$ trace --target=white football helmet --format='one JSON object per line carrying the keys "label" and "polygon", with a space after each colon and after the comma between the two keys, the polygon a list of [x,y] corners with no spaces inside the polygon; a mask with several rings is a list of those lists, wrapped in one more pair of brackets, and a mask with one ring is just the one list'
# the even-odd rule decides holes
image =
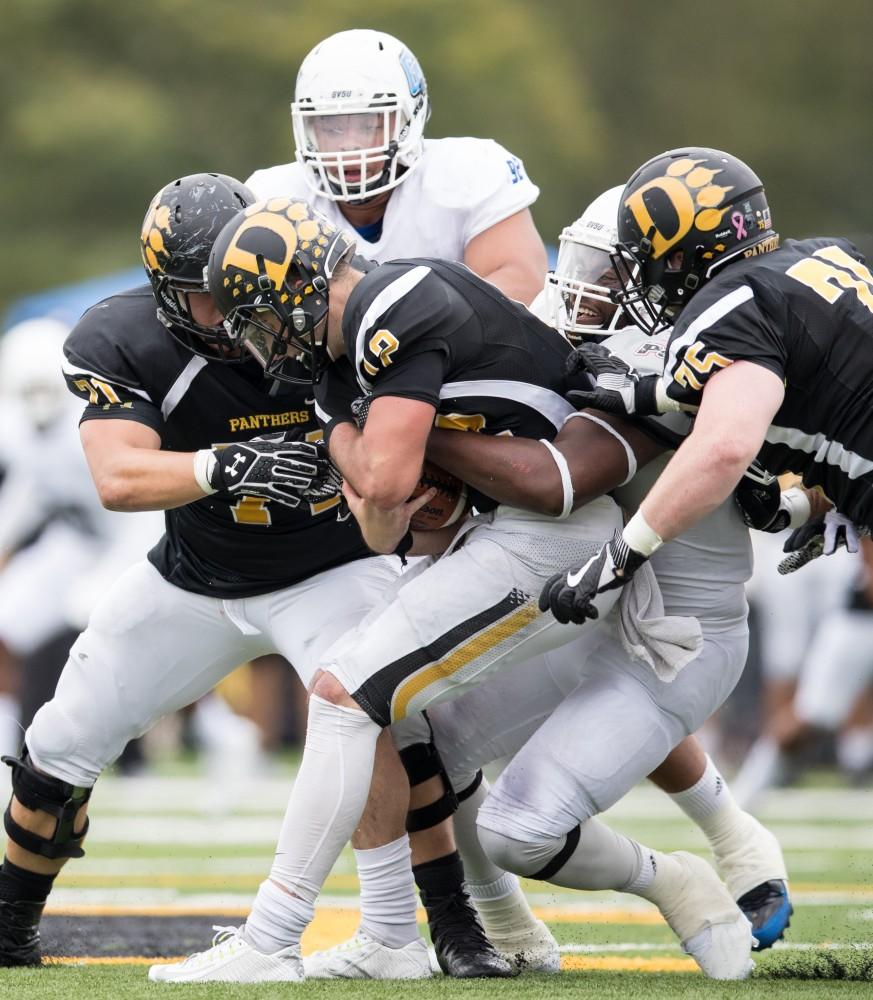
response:
{"label": "white football helmet", "polygon": [[64,322],[48,317],[41,317],[16,324],[0,337],[0,390],[4,398],[19,403],[35,430],[42,430],[51,425],[64,410],[69,397],[61,369],[64,358],[62,347],[70,328]]}
{"label": "white football helmet", "polygon": [[610,258],[617,241],[617,219],[623,186],[617,186],[603,193],[590,204],[580,218],[564,229],[560,235],[556,270],[548,275],[545,289],[548,314],[553,325],[574,344],[583,339],[598,339],[611,335],[622,324],[622,313],[609,293],[621,287]]}
{"label": "white football helmet", "polygon": [[307,179],[315,192],[335,201],[363,201],[397,186],[418,163],[423,152],[423,129],[430,112],[426,83],[417,59],[399,40],[386,33],[368,29],[356,29],[336,33],[318,44],[305,58],[299,70],[291,112],[297,160],[306,168]]}

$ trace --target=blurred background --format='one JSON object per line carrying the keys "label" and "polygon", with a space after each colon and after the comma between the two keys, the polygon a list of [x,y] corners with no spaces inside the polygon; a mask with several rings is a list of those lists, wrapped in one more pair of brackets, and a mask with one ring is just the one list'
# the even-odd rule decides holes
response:
{"label": "blurred background", "polygon": [[[735,0],[731,4],[684,0],[656,4],[622,0],[437,0],[429,4],[389,0],[304,5],[283,1],[155,0],[148,4],[122,4],[101,0],[20,0],[3,8],[0,126],[4,151],[0,227],[4,258],[0,276],[0,311],[5,327],[25,317],[53,313],[73,323],[83,307],[121,286],[140,282],[138,232],[153,192],[177,176],[211,169],[244,179],[256,168],[293,159],[289,108],[298,64],[316,41],[349,27],[379,27],[401,38],[417,55],[427,78],[433,113],[426,135],[493,137],[521,158],[542,193],[532,212],[547,245],[601,191],[623,181],[642,161],[667,148],[688,144],[722,147],[746,160],[764,178],[776,227],[783,236],[846,235],[873,256],[869,184],[873,95],[873,6],[861,0],[826,6],[801,0]],[[789,621],[793,645],[780,639],[774,623],[785,595],[777,593],[775,607],[759,597],[756,640],[749,670],[714,739],[737,765],[762,725],[761,662],[776,657],[774,704],[788,705],[810,638]],[[859,706],[855,728],[862,732],[851,770],[865,776],[873,759],[872,709]],[[270,749],[297,738],[294,713],[273,714],[262,743]],[[229,699],[242,709],[259,699],[244,684]],[[857,566],[845,564],[835,594],[848,590]],[[826,741],[813,752],[814,760],[833,760],[833,744]],[[216,742],[228,742],[223,715],[217,719]]]}
{"label": "blurred background", "polygon": [[6,42],[0,73],[3,182],[0,188],[0,232],[6,257],[0,276],[0,310],[25,293],[138,264],[139,225],[154,191],[176,176],[211,169],[244,179],[257,167],[293,159],[289,106],[299,61],[316,42],[339,29],[374,26],[399,36],[417,55],[428,80],[433,112],[427,135],[471,135],[495,138],[520,157],[542,192],[533,214],[547,243],[599,192],[624,180],[639,163],[665,149],[688,143],[726,149],[746,160],[764,178],[777,228],[786,236],[849,234],[872,251],[868,180],[871,146],[873,6],[861,0],[825,5],[805,0],[672,1],[658,4],[628,0],[436,0],[427,4],[403,0],[337,1],[307,5],[291,0],[155,0],[145,5],[101,0],[19,0],[4,5],[2,32]]}

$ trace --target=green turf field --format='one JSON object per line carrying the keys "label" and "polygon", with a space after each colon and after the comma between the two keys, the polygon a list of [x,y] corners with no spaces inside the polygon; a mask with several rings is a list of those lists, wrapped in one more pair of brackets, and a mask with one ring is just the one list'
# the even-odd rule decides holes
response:
{"label": "green turf field", "polygon": [[[323,983],[239,987],[219,984],[170,987],[147,982],[147,967],[158,956],[174,958],[209,945],[213,925],[241,924],[254,892],[267,869],[293,771],[288,766],[261,780],[221,787],[222,800],[208,792],[208,783],[196,775],[121,780],[106,777],[95,791],[87,858],[70,864],[56,885],[44,925],[45,949],[53,964],[38,970],[0,970],[0,998],[19,1000],[155,996],[174,989],[192,998],[283,995],[293,991],[305,996],[390,998],[397,987],[389,984]],[[813,787],[773,793],[761,815],[783,842],[791,875],[795,914],[786,942],[760,957],[752,980],[742,984],[719,984],[706,981],[682,951],[654,908],[636,898],[613,893],[575,893],[532,883],[527,885],[535,910],[552,925],[562,947],[564,973],[556,977],[529,975],[510,982],[459,983],[441,978],[403,986],[405,992],[426,998],[511,996],[517,1000],[566,995],[611,998],[710,997],[873,996],[873,795],[868,791]],[[701,836],[667,799],[649,788],[640,788],[607,816],[616,827],[659,849],[689,849],[706,854]],[[304,939],[304,952],[340,941],[356,928],[357,884],[349,851],[337,862],[315,922]]]}

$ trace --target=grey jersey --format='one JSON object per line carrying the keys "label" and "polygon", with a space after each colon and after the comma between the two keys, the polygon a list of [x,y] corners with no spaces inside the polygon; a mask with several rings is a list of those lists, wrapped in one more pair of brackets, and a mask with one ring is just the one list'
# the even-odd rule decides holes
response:
{"label": "grey jersey", "polygon": [[[749,531],[743,523],[732,496],[710,515],[658,550],[651,560],[661,588],[666,611],[673,614],[691,614],[709,621],[733,619],[745,612],[744,584],[751,577],[753,562]],[[639,331],[624,331],[604,341],[605,346],[637,370],[647,374],[662,372],[669,330],[651,338]],[[631,482],[615,491],[616,500],[629,512],[635,511],[671,457],[669,451],[641,469]],[[674,413],[645,419],[654,421],[653,430],[660,430],[665,440],[673,440],[676,445],[690,432],[693,422],[686,413]]]}

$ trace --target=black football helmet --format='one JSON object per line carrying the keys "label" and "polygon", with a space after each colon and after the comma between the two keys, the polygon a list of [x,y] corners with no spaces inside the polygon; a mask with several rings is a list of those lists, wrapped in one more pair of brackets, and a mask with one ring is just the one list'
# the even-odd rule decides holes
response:
{"label": "black football helmet", "polygon": [[326,349],[329,283],[341,261],[351,260],[355,249],[355,238],[333,224],[304,201],[276,197],[250,206],[227,224],[216,239],[209,259],[208,282],[212,297],[225,316],[232,342],[253,354],[272,378],[297,383],[317,382],[330,360]]}
{"label": "black football helmet", "polygon": [[213,243],[225,224],[242,209],[256,201],[256,196],[242,183],[231,177],[214,173],[197,173],[180,178],[164,186],[153,198],[143,222],[141,244],[143,262],[156,299],[158,317],[172,335],[191,351],[214,360],[237,360],[240,354],[222,326],[210,328],[195,321],[189,308],[188,293],[206,292],[205,271]]}
{"label": "black football helmet", "polygon": [[729,262],[779,248],[779,237],[772,228],[770,210],[761,180],[746,164],[730,154],[708,148],[691,147],[665,152],[642,165],[631,177],[621,195],[618,218],[618,244],[612,260],[625,288],[616,297],[631,320],[649,332],[672,322],[698,289]]}

